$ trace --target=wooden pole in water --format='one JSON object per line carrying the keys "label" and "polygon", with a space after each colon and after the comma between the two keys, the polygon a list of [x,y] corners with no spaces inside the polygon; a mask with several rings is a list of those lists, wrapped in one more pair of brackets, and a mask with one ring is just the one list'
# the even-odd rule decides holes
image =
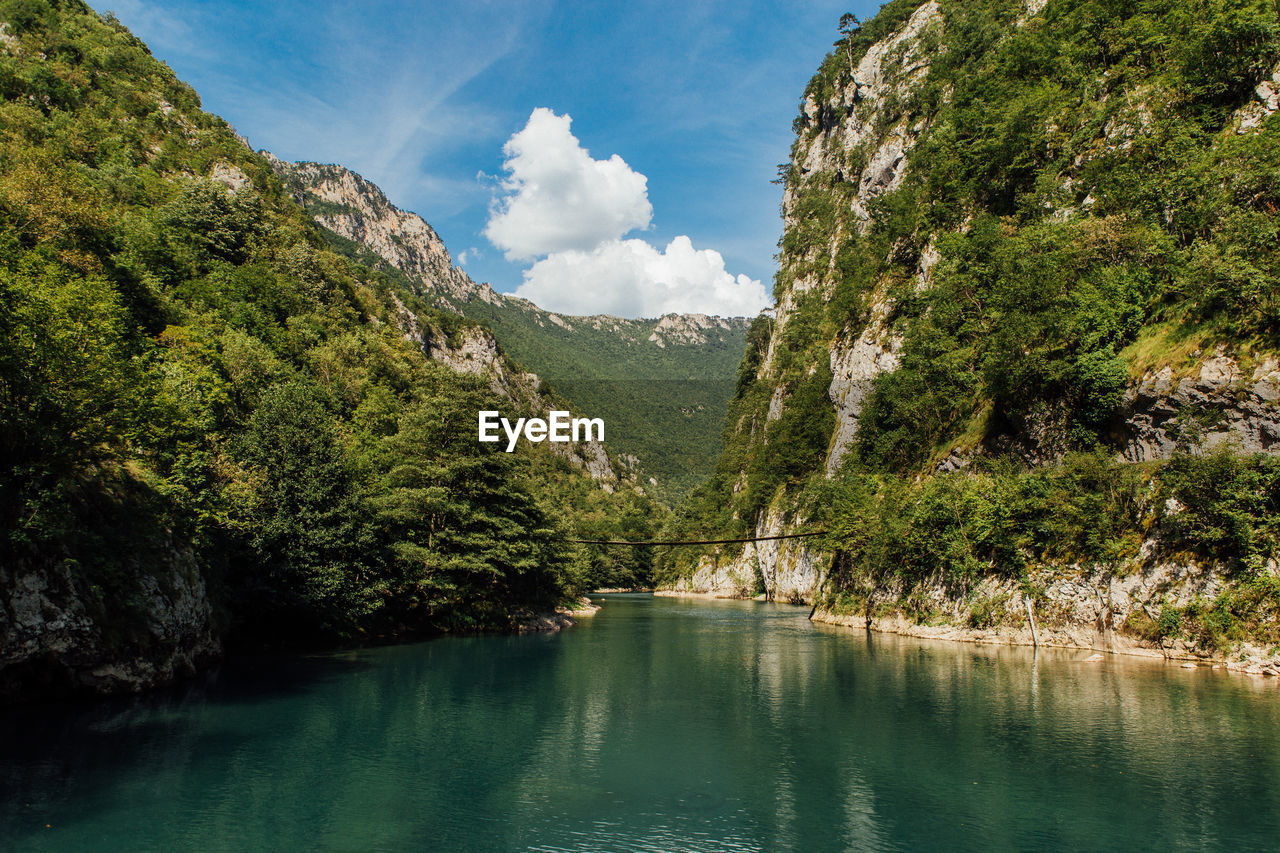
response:
{"label": "wooden pole in water", "polygon": [[1038,649],[1038,639],[1037,630],[1030,598],[1024,595],[1024,602],[1032,634],[1033,642],[1033,648]]}

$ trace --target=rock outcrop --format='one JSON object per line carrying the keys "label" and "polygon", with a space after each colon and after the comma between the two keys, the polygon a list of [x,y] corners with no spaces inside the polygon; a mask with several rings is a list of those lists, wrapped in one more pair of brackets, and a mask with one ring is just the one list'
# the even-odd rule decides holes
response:
{"label": "rock outcrop", "polygon": [[307,162],[288,163],[263,150],[263,155],[282,178],[295,199],[323,227],[370,250],[397,269],[427,284],[418,294],[430,297],[441,307],[451,308],[455,302],[480,301],[495,304],[500,298],[488,284],[478,284],[456,267],[439,234],[417,214],[400,209],[391,203],[379,187],[345,167]]}
{"label": "rock outcrop", "polygon": [[1246,642],[1224,655],[1182,638],[1161,638],[1156,628],[1165,607],[1184,607],[1197,600],[1212,600],[1224,587],[1225,579],[1211,567],[1161,554],[1159,533],[1147,538],[1138,557],[1115,568],[1032,569],[1025,583],[984,578],[964,602],[945,593],[941,584],[918,589],[916,604],[948,617],[925,624],[904,615],[899,608],[904,589],[878,589],[859,613],[818,610],[814,621],[919,637],[980,643],[1088,649],[1104,652],[1187,661],[1214,662],[1230,670],[1255,675],[1280,675],[1280,658],[1272,650]]}
{"label": "rock outcrop", "polygon": [[1258,83],[1254,92],[1256,99],[1238,111],[1235,121],[1237,133],[1245,133],[1256,130],[1272,115],[1280,109],[1280,65],[1278,65],[1269,76]]}
{"label": "rock outcrop", "polygon": [[658,319],[647,340],[660,347],[684,344],[707,344],[710,339],[708,332],[713,330],[722,332],[735,328],[741,328],[743,323],[742,319],[729,319],[701,314],[667,314]]}
{"label": "rock outcrop", "polygon": [[[802,538],[748,543],[739,554],[731,558],[718,555],[703,555],[693,576],[680,579],[670,586],[671,591],[723,598],[748,598],[761,596],[768,600],[796,603],[811,603],[817,595],[829,558],[809,547]],[[798,523],[794,520],[789,524],[776,509],[765,514],[754,531],[756,538],[782,535]]]}
{"label": "rock outcrop", "polygon": [[0,589],[6,592],[0,603],[0,701],[92,693],[101,695],[139,691],[194,675],[198,669],[222,654],[203,577],[190,551],[169,546],[167,556],[159,562],[131,565],[133,594],[127,602],[102,600],[102,593],[88,585],[70,563],[13,564],[0,567]]}
{"label": "rock outcrop", "polygon": [[[820,105],[809,95],[803,107],[805,122],[792,160],[800,165],[800,187],[812,176],[835,175],[857,187],[849,204],[855,228],[865,230],[871,217],[867,209],[875,198],[898,187],[907,168],[911,151],[927,123],[909,112],[893,118],[895,106],[928,76],[931,60],[924,37],[942,26],[941,10],[935,1],[919,6],[899,31],[870,47],[858,63],[847,84]],[[838,469],[857,430],[862,405],[876,376],[897,367],[901,338],[886,322],[891,305],[885,298],[875,301],[865,324],[845,328],[830,344],[831,382],[828,393],[837,413],[837,425],[824,467],[829,477]],[[801,227],[796,191],[789,187],[783,201],[784,229]],[[775,337],[782,333],[794,301],[789,291],[779,304]],[[818,266],[832,270],[841,236],[838,232],[824,257],[816,258]],[[936,252],[922,253],[918,275],[923,284],[937,258]],[[816,286],[812,280],[800,280],[790,290],[804,292]],[[829,288],[832,281],[828,275],[819,286]]]}
{"label": "rock outcrop", "polygon": [[[907,168],[912,148],[926,125],[918,115],[895,113],[896,107],[929,73],[931,59],[925,41],[943,25],[939,4],[930,1],[917,8],[898,31],[870,48],[857,63],[849,81],[821,103],[810,94],[803,105],[792,161],[796,168],[796,183],[787,187],[783,201],[784,229],[805,227],[801,198],[808,185],[833,180],[849,182],[855,187],[847,202],[853,229],[867,228],[870,204],[878,197],[898,186]],[[889,322],[892,300],[882,296],[873,300],[863,321],[849,324],[828,342],[831,378],[827,393],[837,419],[823,467],[828,477],[836,474],[856,434],[862,407],[877,375],[896,369],[902,341]],[[732,597],[760,593],[780,601],[813,601],[830,557],[812,551],[802,539],[750,543],[734,558],[703,557],[693,576],[676,581],[676,590]],[[778,420],[787,404],[790,385],[777,374],[777,352],[784,347],[799,302],[817,295],[829,301],[835,282],[836,258],[844,232],[837,230],[830,243],[817,247],[792,265],[800,269],[780,296],[773,329],[757,374],[757,381],[774,382],[765,421]],[[769,536],[792,531],[800,525],[785,499],[766,508],[754,522],[755,536]],[[938,256],[931,245],[919,256],[917,284],[925,287]]]}
{"label": "rock outcrop", "polygon": [[1126,442],[1122,458],[1135,462],[1166,458],[1177,451],[1207,451],[1225,445],[1243,453],[1276,452],[1280,444],[1280,362],[1268,357],[1249,371],[1243,371],[1234,357],[1220,353],[1203,361],[1190,375],[1176,376],[1171,367],[1149,372],[1127,395],[1124,423]]}

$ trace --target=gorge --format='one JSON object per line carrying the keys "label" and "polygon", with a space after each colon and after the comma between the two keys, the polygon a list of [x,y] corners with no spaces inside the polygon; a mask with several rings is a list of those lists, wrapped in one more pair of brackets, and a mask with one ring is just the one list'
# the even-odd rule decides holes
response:
{"label": "gorge", "polygon": [[[472,278],[400,187],[346,168],[257,151],[115,17],[76,0],[0,0],[0,848],[20,850],[552,850],[1269,849],[1280,796],[1280,454],[1280,11],[1266,0],[892,0],[864,22],[846,14],[797,103],[790,157],[778,170],[783,215],[773,307],[750,319],[691,312],[639,319],[554,313]],[[751,33],[749,86],[762,87],[768,9],[740,3],[700,19],[707,32]],[[677,36],[673,8],[632,4],[617,14],[637,48]],[[648,210],[646,179],[615,154],[597,161],[571,136],[575,160],[624,185],[625,202]],[[557,55],[612,112],[633,108],[641,88],[613,91]],[[567,3],[540,34],[553,41],[596,11]],[[724,273],[724,258],[672,230],[661,239]],[[660,71],[609,42],[595,61]],[[730,57],[679,56],[682,81]],[[484,100],[480,72],[439,96]],[[450,42],[453,8],[441,3],[430,19]],[[533,114],[568,134],[568,117],[538,103]],[[317,69],[340,58],[288,44]],[[682,148],[669,156],[705,169],[715,160]],[[560,261],[599,250],[600,240],[562,249]],[[630,251],[606,222],[609,251]]]}

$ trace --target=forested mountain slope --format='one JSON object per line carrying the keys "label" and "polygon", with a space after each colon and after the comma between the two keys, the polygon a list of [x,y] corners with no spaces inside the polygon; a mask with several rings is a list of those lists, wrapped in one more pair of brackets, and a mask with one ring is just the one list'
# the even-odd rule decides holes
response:
{"label": "forested mountain slope", "polygon": [[1059,0],[894,0],[861,27],[851,20],[802,96],[786,187],[776,321],[754,325],[716,474],[682,509],[673,531],[774,532],[826,525],[824,540],[671,555],[663,566],[667,583],[680,588],[817,600],[832,614],[911,629],[944,624],[1021,637],[1033,612],[1050,638],[1073,644],[1142,647],[1274,661],[1280,598],[1275,554],[1280,493],[1280,315],[1280,24],[1275,3],[1259,1]]}
{"label": "forested mountain slope", "polygon": [[431,307],[401,281],[335,253],[269,167],[123,26],[75,0],[0,1],[0,697],[148,686],[193,671],[228,643],[305,645],[514,624],[533,612],[552,609],[594,583],[624,582],[647,570],[636,558],[611,558],[557,541],[572,531],[643,536],[653,524],[655,505],[615,470],[599,446],[541,446],[510,455],[476,441],[477,410],[486,407],[523,415],[563,405],[502,357],[486,329]]}
{"label": "forested mountain slope", "polygon": [[407,286],[433,307],[485,323],[493,332],[505,352],[584,412],[607,419],[609,448],[637,468],[643,477],[654,476],[658,492],[668,499],[679,498],[709,475],[720,447],[720,432],[745,340],[748,319],[673,314],[657,319],[632,320],[608,316],[579,317],[548,313],[524,299],[494,292],[488,284],[477,284],[455,265],[441,239],[424,220],[391,204],[381,189],[342,166],[284,162],[267,155],[295,198],[323,228],[343,239],[334,241],[337,248],[387,272],[404,274]]}

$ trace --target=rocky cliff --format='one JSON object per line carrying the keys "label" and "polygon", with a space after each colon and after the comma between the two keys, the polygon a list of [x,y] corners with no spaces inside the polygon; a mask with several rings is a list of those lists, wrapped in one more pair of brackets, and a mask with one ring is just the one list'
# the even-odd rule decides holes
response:
{"label": "rocky cliff", "polygon": [[[938,2],[928,2],[917,7],[897,30],[871,45],[842,83],[823,98],[812,87],[803,99],[782,207],[784,230],[793,233],[805,231],[814,212],[800,202],[811,185],[826,193],[826,181],[840,182],[847,214],[825,239],[795,253],[784,253],[774,325],[753,380],[768,392],[769,406],[764,421],[777,421],[794,391],[794,367],[778,365],[778,354],[791,347],[789,327],[796,319],[799,301],[818,299],[829,304],[838,281],[837,264],[842,246],[852,232],[865,232],[871,224],[870,207],[876,198],[896,188],[907,168],[909,155],[926,122],[922,116],[894,111],[929,73],[931,52],[944,21]],[[827,352],[830,381],[824,390],[836,417],[821,464],[828,477],[837,471],[857,432],[860,411],[876,377],[897,367],[903,334],[889,323],[893,298],[877,292],[866,314],[847,318],[832,337],[821,342],[814,352]],[[736,597],[760,592],[779,600],[811,603],[818,592],[829,557],[797,539],[749,544],[736,555],[703,555],[693,575],[676,580],[673,589]],[[752,533],[760,537],[781,535],[803,527],[808,519],[783,497],[758,510]],[[938,256],[932,248],[921,254],[916,274],[923,287]],[[747,428],[748,437],[764,438],[753,425]]]}
{"label": "rocky cliff", "polygon": [[457,304],[477,300],[493,304],[503,299],[486,284],[477,284],[456,266],[438,233],[417,214],[399,209],[389,201],[380,188],[344,167],[307,162],[286,163],[265,150],[262,154],[281,177],[296,201],[306,209],[318,224],[343,237],[365,247],[400,271],[422,283],[421,294],[431,298],[436,307],[455,310]]}
{"label": "rocky cliff", "polygon": [[[1267,177],[1231,163],[1276,162],[1275,38],[1234,47],[1230,80],[1209,83],[1189,70],[1182,78],[1129,53],[1114,35],[1129,23],[1117,17],[1097,25],[1124,58],[1091,56],[1087,70],[1066,71],[1064,57],[1086,41],[1070,3],[895,3],[838,42],[801,98],[791,162],[785,170],[784,227],[775,320],[755,355],[749,352],[727,431],[729,445],[710,488],[687,511],[691,524],[741,525],[758,537],[814,528],[833,519],[830,502],[852,480],[889,476],[916,483],[977,465],[1054,466],[1074,452],[1103,452],[1119,463],[1156,463],[1180,455],[1276,453],[1280,430],[1274,332],[1268,319],[1243,319],[1271,285],[1274,252],[1242,246],[1243,230],[1180,232],[1180,224],[1213,204],[1223,221],[1275,222],[1274,192],[1242,188]],[[1118,565],[1039,565],[1016,582],[989,580],[990,589],[957,593],[941,581],[875,589],[869,613],[912,595],[931,601],[928,610],[962,625],[993,599],[1026,629],[1023,589],[1036,588],[1046,636],[1077,645],[1152,645],[1110,631],[1128,620],[1218,595],[1230,572],[1210,556],[1173,555],[1157,524]],[[828,602],[843,551],[837,538],[763,542],[672,561],[670,587],[681,592]],[[1203,202],[1172,190],[1175,181],[1209,170],[1226,190]],[[1147,22],[1201,43],[1230,28],[1230,12],[1218,9],[1193,36],[1169,20]],[[1195,133],[1194,151],[1170,141],[1179,133]],[[1152,203],[1134,200],[1141,179]]]}
{"label": "rocky cliff", "polygon": [[167,554],[155,564],[134,565],[133,592],[126,601],[85,583],[72,560],[59,565],[22,562],[0,567],[0,662],[0,704],[33,696],[54,697],[87,693],[105,694],[140,691],[189,677],[223,654],[203,576],[190,550],[169,546]]}

